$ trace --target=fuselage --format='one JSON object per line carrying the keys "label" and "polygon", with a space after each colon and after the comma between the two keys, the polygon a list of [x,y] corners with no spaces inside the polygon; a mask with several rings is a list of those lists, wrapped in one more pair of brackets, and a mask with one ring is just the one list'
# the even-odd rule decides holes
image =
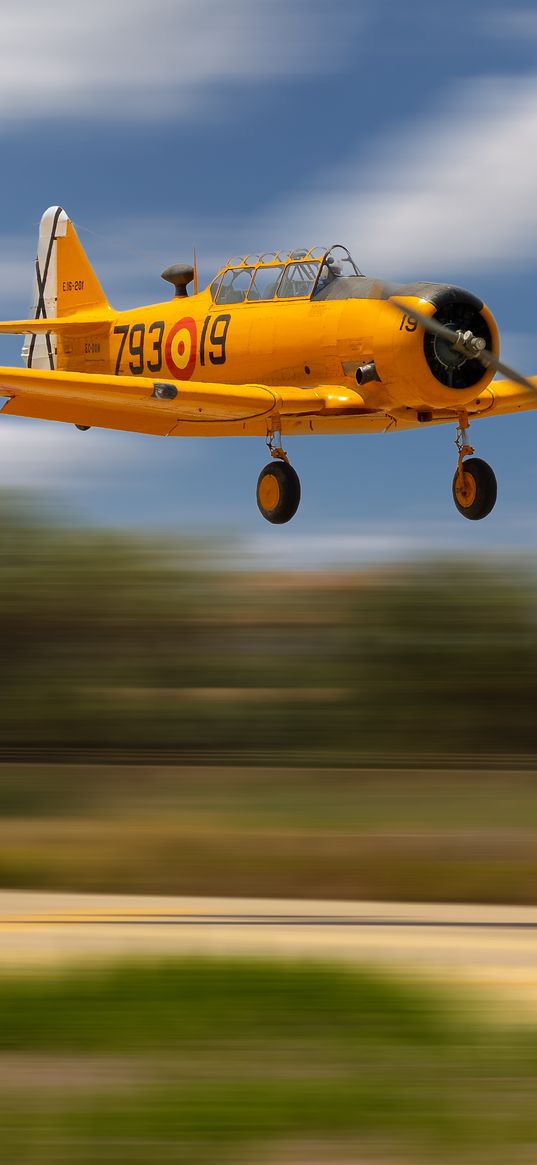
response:
{"label": "fuselage", "polygon": [[[307,391],[322,386],[329,400],[325,416],[295,416],[287,428],[296,432],[365,431],[389,427],[410,427],[424,418],[443,420],[445,412],[481,411],[490,406],[486,391],[493,374],[476,361],[462,361],[456,368],[452,357],[430,343],[412,317],[412,309],[441,318],[452,326],[480,327],[491,350],[498,351],[498,331],[491,313],[483,303],[468,292],[444,285],[422,283],[397,287],[397,298],[409,306],[406,315],[395,309],[382,283],[354,273],[314,284],[291,282],[290,270],[295,275],[308,262],[290,257],[247,265],[247,261],[225,268],[205,291],[189,296],[184,288],[170,300],[113,315],[109,321],[79,335],[58,337],[57,370],[162,378],[180,383],[249,384],[290,387],[303,391],[306,404]],[[251,291],[261,274],[265,280],[276,270],[282,287],[293,294],[275,294],[259,298]],[[242,417],[241,433],[261,433],[267,428],[263,419]],[[226,434],[234,428],[199,428],[193,421],[195,432]],[[362,383],[362,369],[374,369],[369,381]],[[189,424],[178,432],[191,431]]]}

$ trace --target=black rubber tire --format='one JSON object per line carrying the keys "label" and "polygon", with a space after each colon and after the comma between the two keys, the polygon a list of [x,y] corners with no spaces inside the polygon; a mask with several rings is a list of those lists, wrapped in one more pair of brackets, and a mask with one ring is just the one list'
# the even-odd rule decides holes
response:
{"label": "black rubber tire", "polygon": [[[289,521],[295,514],[299,506],[301,495],[300,481],[298,475],[292,466],[284,461],[274,460],[261,471],[258,479],[256,493],[258,508],[265,519],[273,524],[283,524]],[[267,478],[273,479],[269,484]],[[261,498],[264,490],[265,497]]]}
{"label": "black rubber tire", "polygon": [[465,506],[457,495],[458,479],[458,474],[456,473],[453,480],[453,496],[456,508],[466,518],[470,520],[479,520],[489,515],[495,505],[497,497],[497,481],[493,470],[490,465],[480,458],[469,458],[463,462],[463,473],[472,477],[475,490],[475,495],[471,503]]}

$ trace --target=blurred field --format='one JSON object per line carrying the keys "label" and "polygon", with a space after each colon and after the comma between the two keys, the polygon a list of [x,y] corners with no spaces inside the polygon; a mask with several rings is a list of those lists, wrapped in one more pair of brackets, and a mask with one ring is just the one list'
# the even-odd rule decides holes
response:
{"label": "blurred field", "polygon": [[133,1162],[310,1161],[416,1161],[521,1163],[530,1161],[537,1137],[537,1030],[497,1026],[472,1013],[464,1000],[377,975],[304,965],[190,960],[114,967],[96,972],[0,981],[0,1112],[3,1154],[8,1161]]}
{"label": "blurred field", "polygon": [[4,886],[150,893],[251,895],[347,899],[386,898],[535,903],[537,899],[537,574],[534,566],[499,561],[419,563],[359,571],[285,574],[276,569],[265,574],[234,566],[234,545],[84,529],[10,496],[0,498],[0,775],[0,884]]}
{"label": "blurred field", "polygon": [[529,771],[502,771],[303,769],[148,766],[0,765],[0,884],[5,887],[167,894],[223,895],[361,900],[537,903],[537,774]]}
{"label": "blurred field", "polygon": [[535,566],[499,560],[426,562],[365,570],[287,574],[276,569],[263,573],[233,566],[238,546],[82,529],[22,504],[18,498],[0,498],[0,759],[202,760],[313,766],[404,765],[537,766],[537,594]]}

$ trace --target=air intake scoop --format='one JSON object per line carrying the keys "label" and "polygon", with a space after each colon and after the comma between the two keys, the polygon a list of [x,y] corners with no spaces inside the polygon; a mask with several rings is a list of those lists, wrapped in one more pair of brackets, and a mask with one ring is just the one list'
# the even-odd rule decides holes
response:
{"label": "air intake scoop", "polygon": [[183,297],[187,296],[187,286],[194,280],[194,269],[192,265],[186,264],[175,264],[165,269],[162,273],[161,277],[175,287],[175,295],[179,297]]}

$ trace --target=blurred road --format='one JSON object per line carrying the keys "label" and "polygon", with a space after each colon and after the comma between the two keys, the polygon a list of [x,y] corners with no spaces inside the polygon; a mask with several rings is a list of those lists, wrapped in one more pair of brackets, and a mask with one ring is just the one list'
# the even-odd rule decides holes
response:
{"label": "blurred road", "polygon": [[0,894],[0,966],[22,970],[48,964],[95,961],[126,955],[148,956],[170,954],[302,956],[369,964],[451,982],[455,980],[508,996],[510,1003],[537,1014],[537,908],[475,905],[376,903],[366,902],[348,903],[245,899],[174,898],[22,892],[4,892]]}

